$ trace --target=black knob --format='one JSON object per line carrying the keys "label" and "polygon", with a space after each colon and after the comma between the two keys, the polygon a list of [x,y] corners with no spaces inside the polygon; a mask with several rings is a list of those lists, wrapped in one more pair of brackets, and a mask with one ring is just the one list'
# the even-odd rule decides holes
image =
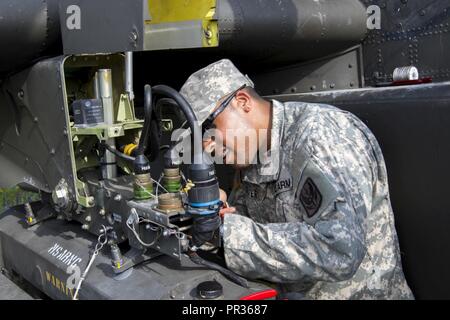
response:
{"label": "black knob", "polygon": [[201,283],[197,286],[197,290],[198,296],[202,298],[203,299],[216,299],[223,295],[223,288],[221,284],[219,282],[215,281],[206,281]]}

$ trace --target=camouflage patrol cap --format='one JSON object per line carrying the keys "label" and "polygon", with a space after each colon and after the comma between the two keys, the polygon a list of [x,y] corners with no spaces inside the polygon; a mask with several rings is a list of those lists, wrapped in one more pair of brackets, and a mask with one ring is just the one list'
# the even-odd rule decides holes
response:
{"label": "camouflage patrol cap", "polygon": [[245,84],[250,87],[254,87],[253,83],[247,76],[242,74],[229,59],[223,59],[208,66],[198,71],[191,75],[181,89],[180,92],[191,105],[198,120],[203,123],[214,110],[219,100],[235,91]]}

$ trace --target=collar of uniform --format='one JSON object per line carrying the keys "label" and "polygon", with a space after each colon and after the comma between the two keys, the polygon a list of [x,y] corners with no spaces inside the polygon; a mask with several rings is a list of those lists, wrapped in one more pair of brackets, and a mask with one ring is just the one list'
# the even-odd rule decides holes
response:
{"label": "collar of uniform", "polygon": [[280,166],[280,153],[281,141],[283,137],[284,125],[284,104],[276,100],[272,100],[272,116],[271,139],[271,149],[264,154],[260,155],[261,163],[256,165],[254,165],[243,171],[243,181],[255,184],[266,183],[276,181],[278,178]]}

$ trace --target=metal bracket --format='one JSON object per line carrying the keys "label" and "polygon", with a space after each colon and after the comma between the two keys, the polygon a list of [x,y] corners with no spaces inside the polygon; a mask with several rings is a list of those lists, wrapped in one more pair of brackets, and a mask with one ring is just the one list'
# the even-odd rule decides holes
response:
{"label": "metal bracket", "polygon": [[113,270],[115,274],[120,274],[128,270],[141,263],[162,255],[162,253],[152,249],[145,250],[134,248],[132,248],[123,255],[123,263],[119,269],[116,265],[112,265]]}

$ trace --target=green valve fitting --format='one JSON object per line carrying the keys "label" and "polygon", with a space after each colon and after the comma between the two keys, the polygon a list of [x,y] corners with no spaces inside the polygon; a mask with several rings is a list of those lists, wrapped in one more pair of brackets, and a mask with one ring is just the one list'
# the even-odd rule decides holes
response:
{"label": "green valve fitting", "polygon": [[153,182],[150,174],[136,174],[135,176],[134,187],[134,198],[137,200],[144,200],[151,199],[155,196],[153,194],[154,189],[153,186]]}
{"label": "green valve fitting", "polygon": [[182,185],[181,184],[181,180],[180,169],[178,168],[166,168],[165,170],[164,168],[164,173],[162,183],[163,187],[170,193],[178,193],[181,189]]}

